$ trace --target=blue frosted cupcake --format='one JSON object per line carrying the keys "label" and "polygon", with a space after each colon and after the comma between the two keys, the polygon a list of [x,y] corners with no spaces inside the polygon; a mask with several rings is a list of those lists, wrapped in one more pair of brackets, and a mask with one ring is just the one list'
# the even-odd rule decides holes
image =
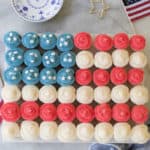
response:
{"label": "blue frosted cupcake", "polygon": [[57,83],[62,86],[65,86],[73,84],[75,79],[74,78],[74,73],[73,69],[69,68],[62,68],[62,69],[58,71],[57,76]]}
{"label": "blue frosted cupcake", "polygon": [[5,59],[7,63],[9,66],[13,66],[14,67],[19,66],[23,63],[23,59],[24,51],[23,50],[19,48],[15,48],[15,49],[8,50],[5,55]]}
{"label": "blue frosted cupcake", "polygon": [[19,84],[22,78],[21,75],[21,70],[20,72],[19,68],[15,67],[10,67],[6,69],[3,74],[4,81],[9,84],[15,85]]}
{"label": "blue frosted cupcake", "polygon": [[25,84],[31,84],[29,85],[37,84],[39,81],[39,69],[35,67],[27,67],[23,70],[22,75],[22,79]]}
{"label": "blue frosted cupcake", "polygon": [[60,63],[62,67],[66,67],[67,68],[71,67],[75,65],[75,53],[71,51],[67,51],[69,52],[65,52],[61,53],[60,58]]}
{"label": "blue frosted cupcake", "polygon": [[50,68],[45,68],[41,70],[40,75],[40,80],[41,84],[48,85],[55,84],[56,82],[56,77],[57,75],[55,70]]}
{"label": "blue frosted cupcake", "polygon": [[28,48],[32,48],[30,49],[35,48],[38,46],[39,42],[39,38],[38,34],[37,34],[33,32],[29,32],[27,33],[24,35],[23,35],[22,39],[22,43],[24,47]]}
{"label": "blue frosted cupcake", "polygon": [[73,37],[71,34],[62,34],[58,37],[57,42],[57,48],[61,51],[67,51],[72,50],[74,46]]}
{"label": "blue frosted cupcake", "polygon": [[55,48],[56,47],[57,39],[55,35],[55,34],[48,32],[44,33],[40,36],[40,47],[45,50],[50,50]]}
{"label": "blue frosted cupcake", "polygon": [[7,32],[4,36],[4,42],[6,46],[10,48],[14,48],[18,47],[21,43],[21,37],[18,33],[14,31],[9,31],[11,32]]}
{"label": "blue frosted cupcake", "polygon": [[49,68],[53,68],[57,67],[60,63],[60,60],[58,52],[57,52],[53,50],[52,51],[48,51],[44,53],[42,57],[42,61],[44,66]]}
{"label": "blue frosted cupcake", "polygon": [[35,67],[40,65],[42,60],[41,56],[40,51],[36,49],[31,49],[33,50],[27,50],[24,54],[24,63],[28,66],[30,66]]}

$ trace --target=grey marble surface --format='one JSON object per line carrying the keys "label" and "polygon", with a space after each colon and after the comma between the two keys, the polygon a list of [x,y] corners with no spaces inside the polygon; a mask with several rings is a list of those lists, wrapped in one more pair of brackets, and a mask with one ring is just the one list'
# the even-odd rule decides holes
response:
{"label": "grey marble surface", "polygon": [[[110,33],[112,34],[123,31],[131,34],[133,33],[131,29],[126,15],[122,7],[120,0],[106,0],[110,5],[110,9],[106,16],[103,20],[99,20],[97,16],[89,14],[89,0],[64,0],[64,5],[60,13],[53,19],[47,22],[43,23],[32,23],[26,22],[20,19],[14,12],[10,4],[10,0],[0,0],[0,19],[1,17],[0,26],[0,41],[1,41],[4,33],[10,30],[15,30],[21,33],[30,31],[41,32],[50,31],[60,33],[64,32],[68,32],[73,33],[81,31],[87,31],[93,33]],[[15,150],[19,149],[24,150],[60,150],[87,150],[89,145],[89,144],[52,144],[36,144],[10,143],[0,143],[0,150],[8,150],[10,149]],[[142,33],[147,37],[147,41],[150,43],[150,31],[149,29],[150,25],[150,17],[145,17],[147,18],[142,19],[134,24],[137,31],[137,33]],[[146,49],[147,54],[149,60],[150,58],[150,44]],[[0,47],[1,57],[4,50],[2,44]],[[146,75],[147,80],[149,77],[149,64]],[[146,86],[150,87],[150,82],[146,82]],[[1,68],[3,65],[2,60],[1,62]]]}

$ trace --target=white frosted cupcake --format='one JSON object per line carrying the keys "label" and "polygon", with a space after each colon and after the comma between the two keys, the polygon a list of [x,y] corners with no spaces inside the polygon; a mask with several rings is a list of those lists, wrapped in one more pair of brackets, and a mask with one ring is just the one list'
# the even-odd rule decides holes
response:
{"label": "white frosted cupcake", "polygon": [[147,142],[148,140],[149,142],[150,136],[150,132],[149,134],[148,127],[146,125],[142,124],[138,125],[137,125],[132,128],[131,136],[131,140],[135,143],[143,144]]}
{"label": "white frosted cupcake", "polygon": [[28,101],[34,101],[38,100],[39,94],[39,90],[37,86],[31,85],[25,85],[22,89],[22,96],[23,100]]}
{"label": "white frosted cupcake", "polygon": [[3,121],[1,128],[2,139],[7,141],[12,140],[14,140],[20,136],[20,132],[18,124],[13,122],[7,122]]}
{"label": "white frosted cupcake", "polygon": [[111,124],[109,123],[107,123],[103,122],[105,123],[100,123],[96,125],[95,130],[95,138],[98,142],[103,143],[111,142],[109,141],[112,139],[113,135],[113,128]]}
{"label": "white frosted cupcake", "polygon": [[37,122],[33,121],[23,121],[21,124],[21,126],[20,133],[23,140],[28,141],[32,141],[37,140],[37,139],[39,135],[39,126]]}
{"label": "white frosted cupcake", "polygon": [[106,52],[97,52],[95,55],[94,63],[97,68],[105,69],[109,69],[112,65],[112,58],[110,54]]}
{"label": "white frosted cupcake", "polygon": [[111,97],[112,101],[114,101],[116,103],[126,103],[129,99],[129,88],[127,86],[123,85],[116,85],[118,86],[114,86],[111,92]]}
{"label": "white frosted cupcake", "polygon": [[76,98],[79,103],[85,104],[89,104],[93,101],[94,97],[94,92],[92,87],[88,86],[82,86],[77,89]]}
{"label": "white frosted cupcake", "polygon": [[90,123],[80,123],[79,125],[78,123],[77,130],[77,136],[80,140],[85,142],[90,141],[93,139],[94,133],[94,128],[92,124]]}
{"label": "white frosted cupcake", "polygon": [[76,56],[76,63],[79,68],[84,69],[91,68],[93,66],[94,62],[93,54],[91,52],[87,51],[83,51],[79,52]]}
{"label": "white frosted cupcake", "polygon": [[115,141],[120,142],[125,142],[129,140],[131,133],[131,126],[127,123],[116,123],[114,126],[114,137]]}
{"label": "white frosted cupcake", "polygon": [[74,124],[72,123],[62,122],[58,127],[58,132],[57,136],[60,141],[63,142],[73,142],[76,138],[76,128]]}
{"label": "white frosted cupcake", "polygon": [[76,91],[74,87],[72,86],[62,86],[64,87],[60,87],[58,90],[58,98],[59,102],[64,103],[73,103],[75,101],[76,95]]}
{"label": "white frosted cupcake", "polygon": [[94,94],[94,99],[96,102],[101,104],[102,103],[106,103],[110,101],[111,97],[111,91],[109,87],[107,86],[100,86],[96,88],[95,87]]}
{"label": "white frosted cupcake", "polygon": [[113,51],[112,56],[113,64],[118,67],[123,67],[127,65],[129,61],[129,54],[127,50],[120,49],[116,49],[118,50]]}
{"label": "white frosted cupcake", "polygon": [[21,94],[20,90],[17,86],[13,85],[6,85],[2,88],[1,95],[4,102],[15,102],[19,100],[20,100],[21,96]]}
{"label": "white frosted cupcake", "polygon": [[142,85],[140,85],[133,87],[130,91],[130,97],[131,101],[135,104],[140,105],[144,104],[148,102],[149,96],[148,89]]}
{"label": "white frosted cupcake", "polygon": [[130,63],[131,66],[135,68],[144,68],[145,67],[147,63],[147,59],[146,55],[142,52],[135,52],[131,54],[129,63]]}
{"label": "white frosted cupcake", "polygon": [[56,101],[57,97],[57,92],[55,87],[51,85],[47,86],[45,86],[41,87],[41,88],[39,92],[39,100],[44,103],[54,103]]}
{"label": "white frosted cupcake", "polygon": [[43,140],[48,141],[56,139],[57,135],[57,126],[56,122],[49,122],[43,121],[40,125],[40,138]]}

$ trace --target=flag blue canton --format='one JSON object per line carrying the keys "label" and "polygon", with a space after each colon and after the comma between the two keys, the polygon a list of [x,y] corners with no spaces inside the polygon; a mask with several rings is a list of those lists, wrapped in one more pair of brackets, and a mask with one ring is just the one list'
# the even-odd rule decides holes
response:
{"label": "flag blue canton", "polygon": [[141,1],[143,0],[123,0],[123,1],[126,6],[133,4],[137,2]]}

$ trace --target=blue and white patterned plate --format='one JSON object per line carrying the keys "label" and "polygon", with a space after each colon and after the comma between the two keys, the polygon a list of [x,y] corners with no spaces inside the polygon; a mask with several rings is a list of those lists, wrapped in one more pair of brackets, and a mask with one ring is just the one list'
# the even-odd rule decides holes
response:
{"label": "blue and white patterned plate", "polygon": [[48,20],[52,18],[59,12],[63,5],[63,0],[12,0],[12,5],[16,13],[23,19],[27,21],[34,22],[43,22]]}

